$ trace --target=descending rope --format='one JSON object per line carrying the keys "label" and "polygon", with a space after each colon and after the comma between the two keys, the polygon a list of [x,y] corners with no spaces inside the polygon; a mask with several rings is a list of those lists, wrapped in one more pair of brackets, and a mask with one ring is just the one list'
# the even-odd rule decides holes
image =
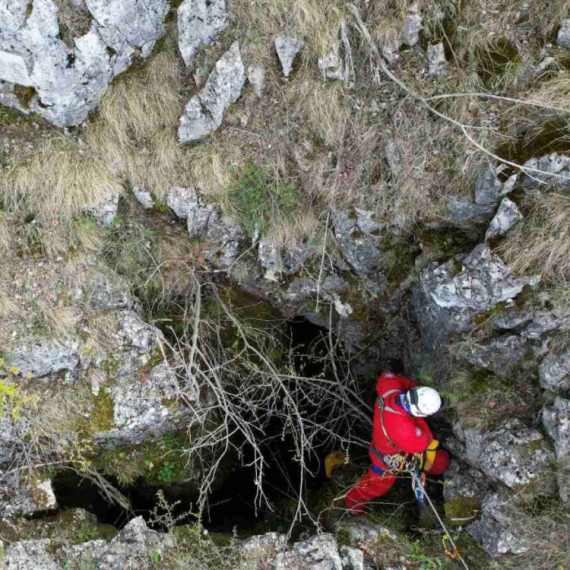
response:
{"label": "descending rope", "polygon": [[[420,477],[415,469],[412,469],[408,471],[412,477],[412,487],[415,493],[418,488],[421,488],[423,497],[427,499],[428,504],[432,510],[444,532],[443,540],[442,541],[445,552],[449,557],[460,561],[465,569],[468,570],[470,569],[461,555],[450,534],[435,507],[431,499],[425,489],[425,487]],[[453,551],[450,550],[447,544],[448,542],[452,545]]]}

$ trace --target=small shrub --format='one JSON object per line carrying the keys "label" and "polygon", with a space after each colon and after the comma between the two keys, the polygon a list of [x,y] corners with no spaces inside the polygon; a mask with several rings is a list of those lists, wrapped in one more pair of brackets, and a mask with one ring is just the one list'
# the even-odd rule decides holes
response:
{"label": "small shrub", "polygon": [[251,236],[258,232],[263,236],[278,219],[289,217],[300,210],[304,201],[302,195],[296,182],[277,181],[266,167],[261,167],[250,163],[243,171],[239,180],[228,192],[229,201],[239,217],[246,232]]}

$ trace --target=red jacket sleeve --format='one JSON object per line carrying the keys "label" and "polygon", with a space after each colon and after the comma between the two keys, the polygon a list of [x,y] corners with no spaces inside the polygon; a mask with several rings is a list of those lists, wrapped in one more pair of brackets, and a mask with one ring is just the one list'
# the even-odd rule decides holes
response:
{"label": "red jacket sleeve", "polygon": [[402,417],[391,413],[389,418],[385,417],[387,433],[397,446],[405,453],[420,453],[426,450],[433,439],[433,436],[426,422],[422,418]]}

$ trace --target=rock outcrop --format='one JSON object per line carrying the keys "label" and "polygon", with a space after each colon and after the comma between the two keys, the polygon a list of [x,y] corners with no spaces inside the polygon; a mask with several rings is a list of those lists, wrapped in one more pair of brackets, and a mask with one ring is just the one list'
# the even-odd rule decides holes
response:
{"label": "rock outcrop", "polygon": [[238,43],[236,42],[231,47],[218,61],[208,79],[205,86],[199,94],[191,98],[181,118],[178,134],[180,142],[184,144],[201,140],[221,126],[224,114],[228,106],[240,97],[245,81],[245,72]]}
{"label": "rock outcrop", "polygon": [[305,44],[303,41],[297,38],[283,37],[280,36],[275,39],[275,48],[282,66],[283,75],[288,78],[292,69],[294,60],[297,54],[304,48]]}
{"label": "rock outcrop", "polygon": [[201,46],[211,44],[229,25],[225,0],[185,0],[178,9],[178,44],[181,55],[186,65],[191,66]]}
{"label": "rock outcrop", "polygon": [[177,216],[187,221],[187,227],[189,235],[200,240],[203,244],[203,253],[213,268],[225,270],[229,268],[238,256],[243,235],[241,228],[229,217],[221,215],[218,204],[203,204],[196,193],[192,189],[178,188],[173,188],[167,193],[166,204],[173,209]]}
{"label": "rock outcrop", "polygon": [[508,266],[484,244],[480,244],[467,257],[457,257],[442,265],[433,265],[424,270],[414,291],[414,305],[422,331],[426,348],[434,349],[436,344],[455,332],[467,330],[473,323],[473,319],[476,313],[488,311],[501,302],[509,302],[521,292],[525,286],[536,286],[540,281],[539,276],[519,278],[511,276]]}
{"label": "rock outcrop", "polygon": [[[110,2],[106,0],[88,0],[80,6],[52,0],[0,0],[0,78],[3,82],[1,90],[5,95],[0,102],[39,114],[59,127],[80,125],[100,101],[113,78],[125,70],[139,58],[146,59],[152,52],[155,44],[165,33],[165,19],[170,6],[166,0]],[[67,17],[76,18],[78,30],[83,28],[81,35],[68,39],[67,45],[62,36],[63,29],[59,19],[65,9]],[[12,95],[17,96],[16,85],[30,90],[29,102],[16,104]]]}
{"label": "rock outcrop", "polygon": [[570,479],[569,475],[570,463],[570,400],[559,397],[557,397],[553,405],[547,407],[543,410],[542,421],[546,431],[554,442],[555,451],[557,463],[557,476],[560,498],[567,503],[570,499]]}

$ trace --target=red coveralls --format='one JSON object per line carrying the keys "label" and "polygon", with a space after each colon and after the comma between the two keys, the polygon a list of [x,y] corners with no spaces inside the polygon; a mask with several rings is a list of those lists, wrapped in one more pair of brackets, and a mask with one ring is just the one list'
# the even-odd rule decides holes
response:
{"label": "red coveralls", "polygon": [[[400,452],[412,454],[424,452],[433,439],[433,435],[424,419],[415,417],[409,413],[397,403],[397,399],[400,394],[416,386],[416,383],[404,377],[389,372],[385,372],[379,377],[376,388],[378,395],[384,402],[383,422],[387,433],[392,442],[385,436],[382,425],[380,406],[376,402],[373,426],[373,435],[370,450],[370,456],[373,466],[382,470],[390,470],[388,466],[374,453],[375,448],[383,455],[395,454]],[[396,475],[388,473],[380,475],[371,468],[354,486],[347,495],[345,501],[346,506],[353,514],[363,510],[368,501],[386,494],[396,481]],[[435,475],[442,474],[447,468],[449,464],[449,454],[443,450],[437,450],[436,457],[432,467],[428,472]]]}

